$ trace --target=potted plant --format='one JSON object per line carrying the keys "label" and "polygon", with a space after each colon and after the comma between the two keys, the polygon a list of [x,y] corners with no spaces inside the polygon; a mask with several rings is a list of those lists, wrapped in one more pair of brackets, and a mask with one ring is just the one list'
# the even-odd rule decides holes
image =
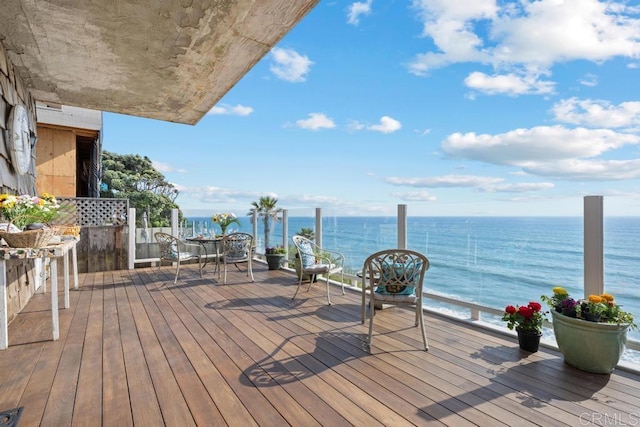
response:
{"label": "potted plant", "polygon": [[239,219],[237,217],[234,213],[217,213],[212,216],[212,222],[219,225],[221,229],[221,233],[223,236],[226,235],[226,231],[229,225],[234,224],[240,225]]}
{"label": "potted plant", "polygon": [[44,193],[40,196],[0,194],[0,214],[8,223],[2,227],[1,236],[10,247],[38,247],[46,245],[53,234],[53,230],[46,225],[57,216],[60,207],[55,197],[47,193]]}
{"label": "potted plant", "polygon": [[286,256],[286,252],[285,248],[281,246],[273,247],[266,248],[265,253],[266,258],[269,270],[276,270],[281,269]]}
{"label": "potted plant", "polygon": [[554,287],[552,296],[544,296],[540,297],[552,308],[553,327],[557,345],[564,358],[565,362],[579,369],[596,373],[610,373],[618,363],[626,345],[627,331],[636,327],[632,314],[621,309],[611,294],[591,295],[581,300],[572,299],[564,287]]}
{"label": "potted plant", "polygon": [[542,335],[542,328],[547,311],[543,313],[541,303],[533,301],[524,306],[518,306],[508,305],[505,309],[502,320],[507,322],[507,326],[511,331],[515,328],[518,334],[519,345],[521,349],[531,352],[538,351],[540,339]]}

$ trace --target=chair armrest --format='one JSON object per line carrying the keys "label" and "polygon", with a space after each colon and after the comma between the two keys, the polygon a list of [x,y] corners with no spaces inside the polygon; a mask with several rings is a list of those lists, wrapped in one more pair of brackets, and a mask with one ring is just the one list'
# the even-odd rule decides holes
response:
{"label": "chair armrest", "polygon": [[197,248],[197,251],[193,250],[192,252],[196,252],[199,256],[201,253],[202,246],[200,244],[194,243],[188,243],[180,240],[179,243],[179,245],[186,249],[184,250],[187,251],[188,251],[189,248]]}
{"label": "chair armrest", "polygon": [[[343,268],[345,259],[343,254],[337,251],[319,248],[319,253],[315,256],[321,260],[327,260],[326,264],[335,264],[339,265]],[[320,262],[323,263],[325,262]]]}

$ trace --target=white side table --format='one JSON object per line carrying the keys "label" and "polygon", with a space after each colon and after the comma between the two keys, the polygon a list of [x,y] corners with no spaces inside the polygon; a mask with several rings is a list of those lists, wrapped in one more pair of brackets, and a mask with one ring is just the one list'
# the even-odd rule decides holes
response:
{"label": "white side table", "polygon": [[8,325],[7,292],[6,261],[14,259],[41,259],[50,258],[50,263],[52,324],[53,340],[59,340],[58,289],[57,278],[58,274],[57,263],[58,258],[62,257],[64,264],[63,268],[64,290],[64,309],[69,308],[70,304],[69,297],[69,250],[72,254],[74,281],[74,288],[78,289],[77,260],[77,252],[76,250],[77,240],[74,239],[61,242],[61,243],[38,248],[13,248],[0,246],[0,350],[5,350],[8,346]]}

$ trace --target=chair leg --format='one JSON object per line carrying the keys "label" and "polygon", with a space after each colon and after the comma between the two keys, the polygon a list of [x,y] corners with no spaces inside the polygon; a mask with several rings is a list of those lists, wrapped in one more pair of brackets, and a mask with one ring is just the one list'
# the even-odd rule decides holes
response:
{"label": "chair leg", "polygon": [[372,342],[373,329],[373,325],[375,310],[375,304],[373,295],[371,295],[369,300],[370,314],[369,326],[368,341],[369,346],[371,346]]}
{"label": "chair leg", "polygon": [[223,284],[226,284],[227,278],[227,264],[228,263],[224,262],[224,267],[223,280]]}
{"label": "chair leg", "polygon": [[200,256],[198,257],[199,267],[200,277],[203,278],[203,269],[202,260]]}
{"label": "chair leg", "polygon": [[174,284],[178,283],[177,282],[178,277],[180,268],[180,263],[181,262],[177,261],[176,274],[174,280]]}
{"label": "chair leg", "polygon": [[296,290],[292,298],[292,300],[294,300],[299,290],[302,283],[302,275],[301,273],[299,280]]}
{"label": "chair leg", "polygon": [[422,307],[418,307],[416,311],[416,312],[420,311],[419,318],[419,322],[421,330],[424,346],[424,350],[426,351],[430,350],[429,349],[424,322],[424,316],[422,312]]}
{"label": "chair leg", "polygon": [[255,281],[252,270],[252,263],[250,259],[247,263],[248,269],[247,276],[250,276],[251,278],[251,282],[255,282]]}
{"label": "chair leg", "polygon": [[330,288],[329,279],[327,278],[326,282],[327,300],[328,305],[331,305],[330,296]]}

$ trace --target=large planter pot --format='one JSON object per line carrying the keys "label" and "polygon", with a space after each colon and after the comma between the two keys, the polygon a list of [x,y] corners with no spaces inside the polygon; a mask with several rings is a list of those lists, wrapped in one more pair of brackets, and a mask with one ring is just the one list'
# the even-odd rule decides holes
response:
{"label": "large planter pot", "polygon": [[267,254],[266,257],[267,262],[269,271],[270,270],[276,270],[281,269],[285,258],[285,254]]}
{"label": "large planter pot", "polygon": [[553,327],[556,341],[560,351],[563,355],[566,363],[584,371],[596,373],[611,373],[618,363],[625,349],[629,324],[615,324],[592,322],[566,316],[552,309]]}

